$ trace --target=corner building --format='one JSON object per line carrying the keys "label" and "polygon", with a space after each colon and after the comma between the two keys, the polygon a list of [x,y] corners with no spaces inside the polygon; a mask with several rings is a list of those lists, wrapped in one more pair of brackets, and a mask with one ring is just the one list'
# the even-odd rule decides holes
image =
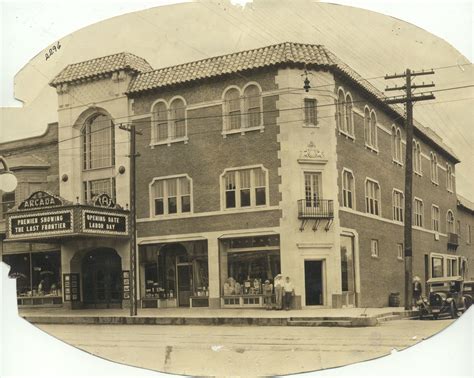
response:
{"label": "corner building", "polygon": [[[312,307],[388,306],[389,294],[399,292],[403,298],[403,195],[404,127],[403,110],[383,104],[381,94],[322,45],[285,43],[155,70],[145,60],[125,52],[67,66],[51,83],[59,94],[59,140],[64,140],[59,151],[60,196],[69,201],[85,205],[103,193],[126,209],[129,196],[128,133],[117,126],[130,123],[143,134],[137,136],[137,258],[138,296],[142,307],[179,307],[242,308],[263,306],[262,284],[280,273],[291,278],[296,288],[292,308]],[[415,130],[414,225],[414,274],[423,278],[465,274],[467,257],[457,251],[455,223],[456,212],[455,165],[459,160],[435,133],[417,123]],[[90,306],[109,306],[118,290],[125,305],[130,242],[126,236],[105,235],[95,238],[61,241],[63,273],[76,273],[83,297],[89,295]],[[307,92],[303,89],[304,79],[311,81]],[[123,281],[111,279],[121,272]]]}

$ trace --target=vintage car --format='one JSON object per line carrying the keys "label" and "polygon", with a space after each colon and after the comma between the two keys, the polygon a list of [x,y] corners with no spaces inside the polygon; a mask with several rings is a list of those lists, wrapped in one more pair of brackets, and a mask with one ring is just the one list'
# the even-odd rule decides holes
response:
{"label": "vintage car", "polygon": [[465,298],[466,302],[466,309],[467,309],[472,305],[474,298],[474,281],[464,281],[463,286],[463,294]]}
{"label": "vintage car", "polygon": [[449,314],[454,320],[461,311],[462,314],[466,309],[466,299],[463,294],[463,278],[459,276],[449,277],[432,278],[427,281],[428,289],[428,298],[424,297],[418,301],[419,313],[420,320],[427,316],[431,316],[433,319],[437,319],[441,314]]}

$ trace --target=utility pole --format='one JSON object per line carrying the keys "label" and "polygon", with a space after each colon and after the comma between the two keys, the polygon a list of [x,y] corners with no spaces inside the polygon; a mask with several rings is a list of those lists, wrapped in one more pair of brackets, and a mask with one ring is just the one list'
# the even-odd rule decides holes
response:
{"label": "utility pole", "polygon": [[415,72],[407,68],[404,74],[385,75],[385,80],[401,78],[405,78],[406,83],[403,86],[387,87],[385,91],[406,91],[404,96],[389,98],[385,100],[385,104],[391,104],[404,103],[406,111],[406,147],[405,168],[404,221],[404,256],[405,264],[404,279],[405,287],[404,304],[405,310],[411,310],[412,306],[413,255],[412,240],[412,218],[413,214],[412,210],[413,198],[412,192],[413,170],[413,102],[435,99],[433,94],[422,94],[414,95],[413,89],[435,87],[434,83],[417,85],[412,83],[412,78],[418,76],[435,74],[433,70]]}
{"label": "utility pole", "polygon": [[137,316],[137,294],[136,269],[136,157],[140,156],[140,154],[136,152],[136,134],[142,135],[141,131],[137,131],[134,125],[126,125],[120,124],[119,128],[130,133],[130,153],[128,157],[130,158],[130,221],[131,238],[130,245],[130,316]]}

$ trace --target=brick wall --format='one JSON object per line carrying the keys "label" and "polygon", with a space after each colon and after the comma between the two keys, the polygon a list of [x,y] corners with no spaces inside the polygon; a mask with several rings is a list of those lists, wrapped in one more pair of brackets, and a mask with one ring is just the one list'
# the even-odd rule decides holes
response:
{"label": "brick wall", "polygon": [[[192,86],[162,90],[155,93],[139,96],[134,99],[134,114],[143,114],[149,112],[153,102],[161,98],[168,100],[177,95],[184,97],[188,106],[206,101],[211,102],[204,107],[187,110],[187,130],[189,140],[186,144],[182,142],[150,147],[151,133],[151,116],[134,121],[143,132],[137,139],[137,147],[141,155],[137,160],[137,204],[137,218],[150,218],[149,201],[149,185],[155,177],[184,174],[189,175],[193,181],[193,199],[194,213],[220,211],[220,176],[226,168],[261,164],[268,170],[270,206],[277,206],[280,199],[278,169],[279,165],[277,135],[279,131],[276,121],[278,114],[276,107],[277,95],[263,97],[263,115],[264,131],[251,131],[244,135],[236,134],[222,136],[223,125],[222,106],[211,101],[221,101],[223,91],[230,85],[237,85],[242,88],[248,82],[255,81],[266,91],[276,89],[274,72],[247,74],[245,78],[236,76],[211,82],[202,82]],[[221,222],[222,218],[211,219],[206,217],[202,224],[199,220],[182,218],[179,227],[170,226],[173,232],[180,233],[195,229],[196,224],[202,225],[206,223],[209,232],[220,227],[216,223]],[[236,214],[232,216],[235,228],[262,227],[262,220],[253,215]],[[263,217],[267,226],[276,224],[280,212],[271,212]],[[164,221],[161,226],[156,221],[156,227],[165,227],[169,231],[167,224],[176,224],[175,221]],[[139,223],[139,229],[148,235],[148,226]]]}
{"label": "brick wall", "polygon": [[[460,221],[459,244],[457,251],[458,255],[468,258],[467,267],[466,279],[474,280],[474,211],[471,211],[461,206],[457,206],[457,212],[456,221]],[[468,225],[470,225],[471,233],[471,239],[469,242],[468,233]]]}
{"label": "brick wall", "polygon": [[[353,140],[337,132],[337,157],[339,196],[339,202],[342,207],[342,191],[341,174],[343,168],[351,169],[354,173],[355,181],[356,211],[365,213],[365,179],[368,177],[375,180],[380,184],[382,217],[391,222],[387,222],[340,210],[341,227],[355,229],[359,235],[361,295],[361,306],[387,306],[390,292],[400,292],[402,302],[404,295],[403,276],[404,266],[403,261],[397,259],[397,243],[403,243],[403,226],[392,222],[392,192],[394,188],[404,191],[404,167],[392,162],[391,135],[378,127],[378,153],[365,147],[363,116],[356,113],[354,117],[354,125],[355,139]],[[446,190],[446,171],[439,169],[439,185],[435,185],[431,182],[430,171],[430,161],[422,156],[422,176],[414,174],[413,181],[413,196],[422,198],[424,206],[424,228],[431,230],[431,207],[433,203],[440,207],[440,233],[446,233],[446,212],[450,209],[454,210],[456,206],[456,195]],[[426,279],[424,262],[425,254],[435,252],[447,254],[454,251],[447,251],[447,237],[441,236],[438,242],[430,231],[413,230],[413,273],[420,276],[422,280]],[[396,123],[402,130],[402,139],[405,139],[404,127],[394,116],[389,115],[378,106],[374,106],[372,101],[346,83],[338,83],[351,93],[355,107],[362,115],[366,104],[377,113],[377,122],[387,130],[391,130],[392,124]],[[426,143],[419,133],[415,133],[415,140],[420,142],[422,153],[429,156],[431,151],[436,151],[438,158],[438,163],[444,167],[450,158],[437,147]],[[377,239],[379,243],[380,258],[371,257],[370,243],[371,239]],[[405,155],[405,144],[403,144],[403,160]]]}

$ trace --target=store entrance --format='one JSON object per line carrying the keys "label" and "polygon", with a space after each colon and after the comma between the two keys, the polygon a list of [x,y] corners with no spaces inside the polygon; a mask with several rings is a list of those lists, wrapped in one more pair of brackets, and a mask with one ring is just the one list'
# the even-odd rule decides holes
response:
{"label": "store entrance", "polygon": [[178,299],[180,307],[189,307],[190,303],[190,298],[193,293],[193,269],[192,264],[187,263],[185,264],[177,264],[177,273]]}
{"label": "store entrance", "polygon": [[115,250],[107,248],[100,248],[89,252],[84,257],[82,261],[83,291],[84,307],[89,308],[120,308],[122,296],[121,277],[121,259]]}
{"label": "store entrance", "polygon": [[322,261],[305,261],[305,302],[306,306],[323,305],[323,271],[322,267],[323,263]]}

